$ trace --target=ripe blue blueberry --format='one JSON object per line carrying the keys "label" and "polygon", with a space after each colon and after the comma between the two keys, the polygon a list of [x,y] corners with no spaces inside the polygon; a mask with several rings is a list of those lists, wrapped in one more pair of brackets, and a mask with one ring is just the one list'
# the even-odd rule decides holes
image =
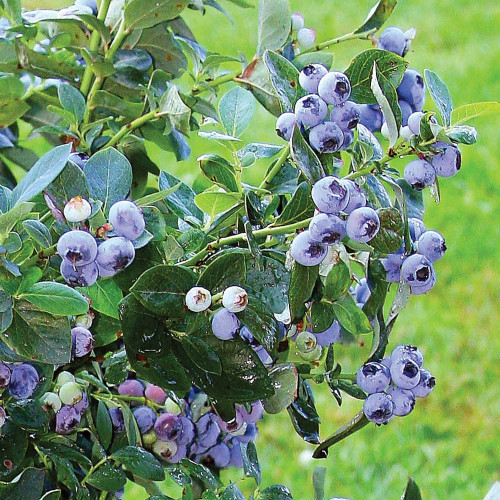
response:
{"label": "ripe blue blueberry", "polygon": [[323,122],[310,129],[309,140],[310,144],[314,149],[320,153],[332,153],[338,151],[342,146],[344,142],[344,135],[341,129],[333,122]]}
{"label": "ripe blue blueberry", "polygon": [[136,421],[141,434],[145,434],[151,430],[156,422],[157,416],[155,412],[151,407],[147,406],[139,406],[133,409],[133,414]]}
{"label": "ripe blue blueberry", "polygon": [[277,135],[286,141],[288,141],[292,138],[293,130],[297,123],[296,114],[289,112],[281,114],[278,118],[276,122],[276,131]]}
{"label": "ripe blue blueberry", "polygon": [[345,222],[336,215],[321,213],[313,217],[309,225],[309,232],[312,239],[318,242],[330,245],[341,241],[346,236]]}
{"label": "ripe blue blueberry", "polygon": [[253,346],[254,351],[258,356],[260,360],[263,364],[264,366],[269,367],[273,365],[274,363],[273,359],[266,349],[262,346],[258,345],[260,346],[254,347]]}
{"label": "ripe blue blueberry", "polygon": [[302,69],[299,75],[299,83],[303,89],[310,93],[317,93],[319,83],[323,76],[327,74],[328,72],[327,68],[321,64],[309,64]]}
{"label": "ripe blue blueberry", "polygon": [[394,404],[391,397],[382,392],[369,395],[363,405],[363,411],[368,420],[378,425],[387,424],[394,416]]}
{"label": "ripe blue blueberry", "polygon": [[338,106],[333,106],[330,116],[330,120],[338,125],[341,129],[343,131],[356,129],[360,119],[360,106],[352,101],[347,101],[343,104]]}
{"label": "ripe blue blueberry", "polygon": [[335,319],[329,327],[323,332],[315,333],[317,344],[322,347],[327,347],[332,344],[341,341],[341,327],[339,322]]}
{"label": "ripe blue blueberry", "polygon": [[39,375],[36,369],[31,365],[27,363],[22,363],[20,364],[12,365],[12,369],[8,388],[11,395],[14,399],[27,399],[32,396],[39,382]]}
{"label": "ripe blue blueberry", "polygon": [[417,242],[417,251],[426,257],[432,262],[439,260],[443,256],[447,249],[444,237],[440,233],[436,231],[425,231],[419,238]]}
{"label": "ripe blue blueberry", "polygon": [[145,229],[145,220],[141,210],[135,203],[127,200],[123,200],[113,204],[110,209],[109,216],[109,221],[113,227],[114,232],[119,236],[126,238],[130,240],[134,240],[141,236]]}
{"label": "ripe blue blueberry", "polygon": [[144,386],[139,380],[135,379],[128,379],[121,383],[118,387],[118,393],[121,395],[137,397],[144,397]]}
{"label": "ripe blue blueberry", "polygon": [[349,191],[341,181],[341,180],[333,176],[327,176],[314,183],[312,190],[312,198],[318,210],[324,213],[336,214],[345,209],[349,202]]}
{"label": "ripe blue blueberry", "polygon": [[250,403],[250,411],[243,405],[240,406],[238,410],[242,416],[243,420],[248,424],[253,424],[257,422],[262,419],[264,413],[264,409],[261,400]]}
{"label": "ripe blue blueberry", "polygon": [[195,436],[195,427],[191,419],[184,416],[179,417],[180,423],[181,428],[179,434],[176,439],[177,444],[185,446],[189,445],[193,440]]}
{"label": "ripe blue blueberry", "polygon": [[382,33],[377,44],[377,48],[389,51],[394,53],[400,56],[404,55],[406,47],[406,38],[405,34],[401,28],[394,26],[392,26],[385,29]]}
{"label": "ripe blue blueberry", "polygon": [[88,7],[93,10],[92,11],[95,16],[96,16],[98,12],[98,9],[96,0],[75,0],[75,5],[78,5]]}
{"label": "ripe blue blueberry", "polygon": [[416,253],[406,258],[402,264],[401,275],[404,281],[411,286],[417,288],[427,286],[435,280],[435,272],[432,263],[423,255]]}
{"label": "ripe blue blueberry", "polygon": [[347,205],[343,210],[346,214],[350,214],[354,210],[358,208],[364,207],[366,204],[366,197],[365,195],[357,183],[349,179],[341,179],[341,184],[348,189],[349,201]]}
{"label": "ripe blue blueberry", "polygon": [[258,429],[256,424],[248,424],[248,425],[244,434],[242,435],[237,436],[238,441],[241,442],[248,442],[252,441],[256,439],[258,434]]}
{"label": "ripe blue blueberry", "polygon": [[179,435],[182,429],[182,424],[178,416],[172,413],[162,413],[157,419],[154,425],[154,429],[157,435],[159,440],[166,441],[172,441],[176,439]]}
{"label": "ripe blue blueberry", "polygon": [[83,392],[80,401],[73,405],[76,410],[82,415],[89,406],[89,401],[87,396],[85,392]]}
{"label": "ripe blue blueberry", "polygon": [[96,282],[98,277],[98,265],[94,262],[80,266],[75,266],[67,260],[63,259],[60,266],[60,272],[66,283],[74,287],[76,286],[85,287],[90,286]]}
{"label": "ripe blue blueberry", "polygon": [[393,254],[388,254],[386,258],[381,259],[381,262],[386,272],[386,281],[390,283],[396,283],[400,282],[401,274],[401,267],[404,259],[404,255],[399,253],[391,253]]}
{"label": "ripe blue blueberry", "polygon": [[402,113],[402,126],[404,127],[408,125],[408,121],[413,111],[412,107],[404,100],[400,99],[398,102],[400,108]]}
{"label": "ripe blue blueberry", "polygon": [[432,146],[438,151],[432,158],[432,164],[437,174],[442,177],[452,177],[461,169],[461,153],[457,146],[453,144],[448,144],[441,142],[437,142]]}
{"label": "ripe blue blueberry", "polygon": [[426,231],[426,227],[424,223],[421,219],[417,218],[413,217],[415,218],[409,218],[408,221],[410,236],[413,242],[416,242],[422,234]]}
{"label": "ripe blue blueberry", "polygon": [[246,342],[252,346],[258,346],[259,344],[255,338],[254,337],[251,331],[248,327],[244,326],[242,326],[239,332],[240,337]]}
{"label": "ripe blue blueberry", "polygon": [[220,428],[216,421],[216,416],[212,413],[207,413],[200,418],[196,423],[197,438],[196,441],[197,452],[202,453],[216,444],[220,433]]}
{"label": "ripe blue blueberry", "polygon": [[147,384],[144,395],[148,399],[158,404],[162,404],[166,401],[167,396],[165,392],[161,387],[151,384]]}
{"label": "ripe blue blueberry", "polygon": [[135,256],[135,250],[131,241],[123,237],[114,237],[106,240],[101,243],[98,248],[96,262],[99,266],[109,271],[118,271],[127,267],[131,264]]}
{"label": "ripe blue blueberry", "polygon": [[228,467],[232,467],[241,468],[243,467],[242,453],[241,452],[240,442],[237,437],[231,440],[232,447],[231,445],[230,452],[231,454],[229,464],[228,462]]}
{"label": "ripe blue blueberry", "polygon": [[354,240],[363,243],[370,241],[378,232],[380,228],[380,222],[379,217],[376,211],[369,207],[362,207],[352,211],[348,217],[346,227],[347,235]]}
{"label": "ripe blue blueberry", "polygon": [[380,131],[383,123],[383,115],[378,105],[371,105],[363,104],[359,106],[359,110],[360,114],[359,123],[366,127],[369,131],[374,132]]}
{"label": "ripe blue blueberry", "polygon": [[120,270],[109,270],[102,267],[97,264],[96,264],[98,272],[98,276],[101,278],[109,278],[116,275],[119,271]]}
{"label": "ripe blue blueberry", "polygon": [[416,159],[407,164],[404,170],[404,179],[415,189],[422,190],[426,187],[428,187],[434,183],[436,178],[436,173],[434,168],[428,161],[421,159]]}
{"label": "ripe blue blueberry", "polygon": [[424,115],[424,113],[420,111],[418,111],[411,114],[408,119],[408,125],[410,129],[411,132],[416,135],[420,135],[420,131],[421,121]]}
{"label": "ripe blue blueberry", "polygon": [[56,422],[55,429],[56,433],[61,434],[68,434],[74,431],[78,426],[81,420],[81,416],[80,412],[72,406],[68,405],[63,405],[56,415]]}
{"label": "ripe blue blueberry", "polygon": [[71,330],[74,352],[75,357],[81,357],[85,356],[91,352],[94,346],[94,339],[92,333],[87,329],[78,325]]}
{"label": "ripe blue blueberry", "polygon": [[398,387],[404,389],[411,389],[417,386],[420,379],[420,369],[417,363],[409,357],[398,358],[397,360],[393,360],[391,355],[391,365],[390,372],[393,383]]}
{"label": "ripe blue blueberry", "polygon": [[353,130],[346,130],[343,132],[344,138],[344,140],[342,144],[341,150],[348,150],[351,145],[353,144],[354,140],[354,134]]}
{"label": "ripe blue blueberry", "polygon": [[125,428],[123,414],[121,408],[115,407],[108,409],[108,413],[110,417],[112,424],[113,428],[117,433],[121,433],[125,431]]}
{"label": "ripe blue blueberry", "polygon": [[391,397],[394,404],[394,414],[397,416],[405,416],[412,412],[414,408],[415,403],[415,399],[414,395],[411,390],[399,388],[399,387],[392,386],[385,392]]}
{"label": "ripe blue blueberry", "polygon": [[0,388],[4,388],[8,386],[10,381],[11,375],[11,371],[9,367],[4,363],[0,363]]}
{"label": "ripe blue blueberry", "polygon": [[422,111],[425,101],[425,84],[422,75],[417,71],[409,68],[405,73],[401,82],[397,90],[397,92],[400,98],[408,103],[413,109],[413,111]]}
{"label": "ripe blue blueberry", "polygon": [[215,336],[221,340],[229,340],[235,338],[236,335],[241,325],[240,321],[236,315],[225,308],[220,308],[214,315],[212,319],[212,330]]}
{"label": "ripe blue blueberry", "polygon": [[420,379],[418,385],[411,389],[415,397],[423,398],[429,395],[432,391],[434,387],[436,382],[435,378],[428,370],[421,368],[420,371]]}
{"label": "ripe blue blueberry", "polygon": [[333,71],[327,73],[321,80],[318,87],[318,92],[320,96],[327,104],[336,105],[340,105],[347,101],[351,93],[351,87],[349,79],[344,73]]}
{"label": "ripe blue blueberry", "polygon": [[75,266],[81,266],[92,263],[96,259],[97,251],[97,244],[95,238],[89,232],[78,230],[73,230],[65,233],[60,237],[57,243],[57,251],[62,258],[68,261]]}
{"label": "ripe blue blueberry", "polygon": [[421,351],[415,346],[411,345],[400,345],[395,347],[391,354],[391,363],[395,362],[403,358],[408,358],[414,361],[420,368],[423,363],[423,355]]}
{"label": "ripe blue blueberry", "polygon": [[317,265],[323,261],[327,255],[328,249],[326,245],[318,242],[312,237],[310,232],[307,230],[296,235],[290,247],[290,251],[293,258],[300,264],[307,266],[313,266]]}
{"label": "ripe blue blueberry", "polygon": [[357,378],[356,378],[358,386],[364,391],[370,394],[381,392],[390,384],[391,378],[390,370],[382,364],[377,362],[367,362],[357,370]]}
{"label": "ripe blue blueberry", "polygon": [[328,111],[328,107],[324,100],[314,94],[310,94],[303,97],[297,101],[294,109],[297,122],[306,127],[313,127],[321,123],[326,118]]}
{"label": "ripe blue blueberry", "polygon": [[371,291],[366,278],[362,278],[356,285],[354,292],[354,296],[355,300],[358,304],[360,303],[364,305],[367,302],[371,295]]}
{"label": "ripe blue blueberry", "polygon": [[90,156],[85,153],[76,152],[72,153],[71,153],[68,160],[75,164],[83,170],[84,167]]}
{"label": "ripe blue blueberry", "polygon": [[314,44],[316,40],[316,31],[311,28],[304,27],[299,29],[297,35],[297,41],[302,47],[306,49],[311,48]]}
{"label": "ripe blue blueberry", "polygon": [[224,443],[219,443],[213,447],[205,454],[205,458],[209,460],[207,461],[212,464],[218,468],[225,468],[229,464],[230,458],[230,450],[228,446]]}

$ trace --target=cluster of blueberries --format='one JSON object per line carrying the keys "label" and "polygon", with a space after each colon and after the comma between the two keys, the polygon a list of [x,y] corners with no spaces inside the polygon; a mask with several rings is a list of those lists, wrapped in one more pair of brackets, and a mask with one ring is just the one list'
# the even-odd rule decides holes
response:
{"label": "cluster of blueberries", "polygon": [[[93,234],[85,230],[79,229],[71,230],[61,235],[57,243],[57,251],[62,259],[60,271],[66,282],[72,286],[89,286],[95,283],[99,277],[105,278],[113,276],[133,262],[135,255],[134,241],[143,234],[145,227],[145,220],[141,210],[136,204],[127,200],[115,202],[111,207],[109,213],[109,222],[113,230],[99,244]],[[91,207],[87,200],[77,197],[70,200],[64,208],[64,215],[69,223],[79,223],[88,219],[91,214]],[[106,229],[111,229],[106,225]]]}
{"label": "cluster of blueberries", "polygon": [[[213,466],[220,469],[228,467],[242,467],[241,443],[252,441],[257,437],[257,421],[262,418],[264,409],[260,401],[245,405],[237,405],[235,417],[228,423],[215,413],[208,400],[207,395],[193,387],[183,400],[175,402],[169,398],[163,389],[152,384],[144,384],[136,379],[129,379],[118,386],[118,394],[135,397],[143,397],[161,407],[158,412],[148,405],[135,406],[132,411],[142,438],[143,444],[151,449],[158,456],[170,463],[176,463],[187,457],[194,461]],[[108,410],[115,432],[119,433],[125,430],[122,408],[114,407]]]}
{"label": "cluster of blueberries", "polygon": [[410,345],[399,345],[393,351],[391,355],[385,358],[380,362],[366,362],[357,372],[357,385],[368,394],[363,406],[364,413],[368,419],[378,425],[386,424],[395,416],[406,416],[413,410],[415,403],[415,398],[423,398],[429,395],[435,385],[435,379],[430,372],[422,367],[423,361],[423,355],[417,347]]}

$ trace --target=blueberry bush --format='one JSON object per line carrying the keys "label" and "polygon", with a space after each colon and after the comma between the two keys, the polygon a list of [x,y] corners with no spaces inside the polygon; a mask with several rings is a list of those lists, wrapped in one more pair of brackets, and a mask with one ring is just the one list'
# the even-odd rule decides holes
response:
{"label": "blueberry bush", "polygon": [[[423,353],[414,345],[389,346],[390,332],[411,296],[428,293],[436,282],[435,263],[447,252],[444,236],[424,226],[424,188],[439,202],[439,180],[457,175],[461,167],[460,145],[475,144],[478,132],[467,123],[476,116],[499,111],[498,102],[476,103],[455,108],[447,87],[434,71],[409,69],[405,56],[417,31],[393,26],[381,31],[398,1],[379,0],[359,29],[320,43],[300,12],[291,14],[286,0],[260,0],[258,43],[255,56],[218,54],[200,45],[182,16],[184,10],[227,9],[253,7],[248,0],[82,0],[65,9],[24,11],[19,0],[1,0],[0,33],[0,497],[8,499],[120,499],[127,480],[139,484],[153,500],[168,499],[159,482],[169,477],[180,486],[182,499],[244,499],[237,483],[223,485],[219,471],[232,466],[256,481],[252,498],[266,500],[293,498],[283,484],[260,489],[262,473],[254,443],[262,416],[288,411],[291,428],[315,448],[314,458],[327,458],[329,448],[371,422],[379,426],[413,411],[417,399],[429,396],[437,381],[423,366]],[[312,387],[325,383],[339,407],[345,397],[359,399],[359,412],[331,436],[322,439]],[[189,158],[191,134],[206,138],[208,152],[195,160],[206,180],[191,187],[169,172],[169,162]],[[242,142],[241,135],[250,125],[257,104],[276,117],[277,144]],[[362,338],[373,345],[368,360],[354,372],[345,371],[334,350],[338,343],[356,348]],[[341,72],[334,66],[333,46],[356,39],[366,40],[367,47]],[[258,186],[246,182],[244,172],[261,162],[269,168]],[[324,498],[324,468],[314,470],[314,498]],[[164,151],[164,162],[156,164],[147,153],[151,142]],[[418,486],[410,478],[403,499],[420,499]],[[391,159],[409,157],[403,173],[391,165]],[[426,93],[432,98],[436,112],[426,110]],[[227,71],[227,63],[242,63],[239,72]],[[225,149],[223,155],[210,152],[211,143]],[[221,86],[231,82],[230,89],[222,95]]]}

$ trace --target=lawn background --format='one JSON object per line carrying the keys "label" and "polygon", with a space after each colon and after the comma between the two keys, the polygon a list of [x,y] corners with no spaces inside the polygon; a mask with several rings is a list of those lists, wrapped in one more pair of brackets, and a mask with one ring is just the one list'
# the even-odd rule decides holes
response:
{"label": "lawn background", "polygon": [[[288,485],[297,500],[312,499],[311,477],[315,464],[327,466],[326,493],[331,496],[342,496],[357,500],[386,500],[400,498],[408,474],[416,480],[426,500],[481,500],[494,481],[499,479],[500,450],[499,317],[500,282],[499,263],[500,165],[499,116],[478,119],[479,141],[475,146],[463,147],[463,167],[457,177],[441,181],[442,204],[437,205],[427,197],[426,226],[444,233],[448,247],[447,255],[436,266],[439,281],[430,294],[414,298],[400,317],[392,335],[390,347],[406,341],[418,345],[426,356],[425,366],[437,377],[437,386],[430,398],[419,400],[413,413],[382,428],[370,426],[333,448],[327,460],[315,463],[310,458],[312,448],[296,437],[286,414],[265,417],[261,425],[257,446],[263,469],[263,486],[277,482]],[[500,99],[500,2],[493,0],[422,0],[410,2],[401,0],[389,24],[417,28],[417,36],[407,57],[413,69],[434,69],[448,85],[456,105]],[[240,51],[251,58],[256,47],[257,9],[244,10],[222,0],[234,19],[234,26],[212,8],[203,17],[197,12],[187,12],[185,17],[201,43],[212,51],[235,55]],[[349,32],[363,21],[374,0],[291,0],[291,8],[305,13],[306,25],[315,28],[321,41]],[[322,417],[322,436],[326,437],[359,410],[360,403],[347,398],[340,409],[328,391],[317,387],[317,407]],[[180,164],[154,148],[151,152],[162,166],[190,183],[198,174],[196,156],[218,150],[208,141],[193,137],[193,155]],[[248,141],[276,141],[273,118],[260,108],[244,137]],[[335,47],[335,68],[344,69],[356,53],[369,47],[367,42],[348,42]],[[353,371],[366,355],[367,349],[339,348],[337,356],[346,371]],[[67,1],[28,0],[24,4],[31,8],[56,8]],[[126,490],[125,499],[136,500],[146,497],[141,488],[134,486]],[[260,179],[264,165],[257,165],[250,173],[250,178]],[[240,474],[233,471],[222,476],[237,480]],[[247,490],[252,483],[248,479],[242,487]]]}

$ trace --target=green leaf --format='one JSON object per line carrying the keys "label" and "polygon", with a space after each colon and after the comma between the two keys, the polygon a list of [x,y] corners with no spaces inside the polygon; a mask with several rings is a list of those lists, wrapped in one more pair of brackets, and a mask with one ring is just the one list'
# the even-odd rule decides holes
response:
{"label": "green leaf", "polygon": [[74,87],[68,84],[64,83],[58,87],[58,94],[60,102],[64,109],[72,113],[75,118],[77,123],[80,123],[83,119],[85,113],[86,103],[84,96]]}
{"label": "green leaf", "polygon": [[286,42],[290,32],[291,22],[291,16],[287,0],[259,0],[259,7],[258,32],[258,38],[257,55],[260,56],[264,53],[266,49],[273,50],[280,49]]}
{"label": "green leaf", "polygon": [[67,317],[61,317],[57,318],[41,310],[29,302],[22,300],[15,305],[12,325],[8,330],[8,345],[21,355],[34,361],[51,364],[64,364],[69,362],[71,357],[71,338],[69,322]]}
{"label": "green leaf", "polygon": [[188,0],[132,0],[125,5],[124,14],[124,20],[125,26],[129,31],[133,29],[148,28],[156,25],[164,21],[176,18],[184,9],[189,4]]}
{"label": "green leaf", "polygon": [[[24,459],[28,446],[28,437],[26,433],[8,419],[4,425],[0,438],[0,478],[6,476],[10,476],[12,472],[18,470]],[[0,483],[0,491],[3,496],[8,489],[4,484]],[[18,500],[20,497],[14,495],[10,497],[13,500]]]}
{"label": "green leaf", "polygon": [[[182,339],[183,347],[185,351],[193,363],[194,363],[202,370],[219,375],[222,373],[222,366],[220,358],[214,350],[201,338],[196,335],[196,330],[190,332],[187,336]],[[207,320],[203,315],[203,319]]]}
{"label": "green leaf", "polygon": [[189,135],[190,129],[190,123],[191,111],[189,107],[184,104],[175,85],[171,85],[166,93],[161,97],[159,104],[159,110],[158,115],[167,116],[173,126],[185,135]]}
{"label": "green leaf", "polygon": [[26,220],[21,223],[23,227],[31,238],[37,242],[44,248],[46,248],[52,245],[52,237],[50,232],[48,228],[40,221],[35,219]]}
{"label": "green leaf", "polygon": [[386,21],[389,18],[397,4],[397,0],[379,0],[375,6],[371,9],[365,21],[361,27],[354,31],[355,34],[360,33],[364,33],[373,29],[379,29]]}
{"label": "green leaf", "polygon": [[500,103],[494,101],[492,102],[482,102],[469,104],[457,107],[458,108],[453,109],[451,117],[451,123],[456,126],[478,117],[485,115],[500,113]]}
{"label": "green leaf", "polygon": [[403,179],[397,179],[396,182],[402,189],[406,207],[407,215],[409,217],[414,217],[418,218],[423,219],[425,211],[425,206],[424,204],[422,191],[415,190]]}
{"label": "green leaf", "polygon": [[273,314],[262,304],[258,300],[254,300],[250,297],[249,303],[246,309],[239,316],[240,321],[249,328],[256,340],[272,354],[276,350],[279,337],[279,328]]}
{"label": "green leaf", "polygon": [[103,116],[100,117],[121,116],[128,120],[133,120],[141,116],[144,107],[143,103],[132,102],[114,95],[109,92],[102,90],[95,92],[92,103],[95,107],[95,114]]}
{"label": "green leaf", "polygon": [[239,137],[251,122],[255,109],[255,102],[251,93],[240,87],[234,87],[222,97],[219,103],[219,114],[225,130],[228,134],[235,137]]}
{"label": "green leaf", "polygon": [[333,308],[336,316],[342,327],[354,335],[365,334],[372,333],[373,330],[367,317],[361,309],[357,307],[357,306],[350,294],[347,294],[333,302]]}
{"label": "green leaf", "polygon": [[371,88],[374,61],[377,65],[378,71],[397,89],[402,79],[408,64],[403,58],[391,52],[379,49],[370,49],[361,53],[352,60],[345,73],[349,77],[351,84],[351,99],[358,103],[376,104],[377,102]]}
{"label": "green leaf", "polygon": [[[18,479],[10,483],[0,483],[0,497],[4,500],[40,500],[42,497],[46,472],[44,470],[31,467],[22,471],[22,473]],[[16,448],[19,443],[16,442]]]}
{"label": "green leaf", "polygon": [[21,202],[14,206],[9,211],[5,213],[0,215],[0,234],[7,236],[15,225],[19,222],[26,218],[26,217],[31,211],[34,208],[35,204],[31,202]]}
{"label": "green leaf", "polygon": [[20,299],[24,299],[34,305],[40,310],[58,316],[80,315],[86,313],[89,308],[89,304],[80,293],[67,285],[53,282],[38,282],[28,290],[21,294]]}
{"label": "green leaf", "polygon": [[261,491],[259,498],[261,500],[293,500],[292,495],[289,489],[285,486],[278,484],[272,485]]}
{"label": "green leaf", "polygon": [[11,125],[24,115],[30,108],[30,107],[24,100],[17,99],[13,100],[0,102],[0,126],[5,127]]}
{"label": "green leaf", "polygon": [[320,419],[315,407],[313,395],[310,386],[306,381],[302,380],[300,384],[298,397],[287,409],[295,430],[299,436],[307,442],[317,444],[320,442],[319,433],[319,427]]}
{"label": "green leaf", "polygon": [[318,180],[326,175],[320,160],[304,138],[298,127],[294,127],[293,135],[291,139],[291,151],[294,161],[310,183],[313,184]]}
{"label": "green leaf", "polygon": [[261,472],[261,468],[258,460],[257,451],[255,445],[252,440],[246,443],[242,442],[240,443],[242,459],[243,463],[243,467],[245,475],[249,477],[253,477],[258,485],[260,485],[262,476]]}
{"label": "green leaf", "polygon": [[72,162],[68,162],[63,170],[49,186],[45,190],[55,203],[57,205],[62,209],[70,199],[76,196],[80,196],[87,199],[89,195],[86,185],[85,175],[80,167],[79,167]]}
{"label": "green leaf", "polygon": [[351,276],[349,268],[339,257],[337,263],[332,268],[328,274],[326,279],[324,293],[325,298],[331,301],[335,301],[347,292],[351,283]]}
{"label": "green leaf", "polygon": [[110,457],[124,466],[124,468],[143,478],[155,481],[161,481],[165,479],[165,474],[160,463],[152,454],[141,448],[134,446],[127,446],[115,452]]}
{"label": "green leaf", "polygon": [[234,484],[231,484],[225,488],[223,492],[219,495],[219,500],[245,500],[245,496],[241,493],[240,489]]}
{"label": "green leaf", "polygon": [[446,126],[450,126],[451,122],[451,117],[453,109],[453,104],[450,92],[444,83],[436,73],[425,68],[424,74],[429,92],[435,103]]}
{"label": "green leaf", "polygon": [[212,294],[216,294],[222,292],[230,286],[237,285],[241,286],[244,282],[246,277],[246,258],[247,252],[242,250],[235,250],[219,255],[209,263],[201,275],[198,281],[198,286],[204,287],[210,290]]}
{"label": "green leaf", "polygon": [[473,127],[461,125],[455,126],[448,132],[446,134],[449,138],[456,142],[469,145],[473,144],[477,142],[478,136],[477,130]]}
{"label": "green leaf", "polygon": [[281,363],[272,368],[269,374],[274,390],[274,394],[271,396],[263,400],[263,405],[266,412],[270,414],[278,414],[292,404],[297,397],[298,391],[298,372],[294,363]]}
{"label": "green leaf", "polygon": [[94,199],[102,201],[103,205],[102,209],[104,214],[108,214],[110,207],[116,202],[126,198],[131,188],[132,182],[132,169],[130,164],[126,157],[113,148],[107,148],[92,155],[85,165],[84,170],[86,177],[87,186],[89,190],[90,196]]}
{"label": "green leaf", "polygon": [[298,318],[304,306],[304,303],[310,299],[319,274],[319,266],[304,266],[294,261],[290,276],[290,283],[288,297],[292,319]]}
{"label": "green leaf", "polygon": [[370,246],[383,253],[387,254],[395,252],[400,248],[403,242],[404,230],[404,223],[400,212],[395,208],[390,207],[377,210],[380,221],[380,228],[375,237],[370,240]]}
{"label": "green leaf", "polygon": [[324,493],[326,473],[326,467],[317,466],[314,469],[313,476],[314,500],[324,500]]}
{"label": "green leaf", "polygon": [[27,431],[39,431],[44,429],[48,423],[48,415],[42,407],[39,401],[31,399],[17,401],[13,400],[6,405],[6,409],[10,418],[11,418],[13,422],[21,428]]}
{"label": "green leaf", "polygon": [[61,172],[64,168],[71,152],[71,144],[66,144],[54,148],[41,157],[29,171],[17,186],[12,190],[12,205],[14,206],[26,201],[29,201],[45,189]]}
{"label": "green leaf", "polygon": [[4,75],[0,77],[0,101],[7,101],[19,99],[23,97],[25,93],[24,85],[20,79],[16,76],[12,75]]}
{"label": "green leaf", "polygon": [[422,500],[421,494],[419,489],[417,485],[413,479],[409,477],[408,480],[405,490],[402,497],[402,500]]}
{"label": "green leaf", "polygon": [[96,420],[96,426],[99,437],[100,442],[105,449],[107,449],[111,443],[113,432],[111,419],[107,408],[103,401],[99,401],[97,409]]}
{"label": "green leaf", "polygon": [[281,102],[283,111],[293,111],[296,101],[306,93],[299,84],[299,72],[295,66],[284,57],[274,52],[267,50],[264,54],[263,59],[269,71],[271,82]]}
{"label": "green leaf", "polygon": [[203,483],[208,490],[216,490],[218,485],[217,480],[211,471],[205,466],[187,459],[183,459],[180,463],[185,470],[193,477],[195,477]]}
{"label": "green leaf", "polygon": [[100,490],[112,492],[119,490],[126,484],[127,480],[126,476],[123,470],[114,467],[108,462],[106,462],[99,467],[88,477],[87,482],[89,484]]}
{"label": "green leaf", "polygon": [[240,194],[232,193],[228,193],[220,191],[210,192],[211,191],[206,191],[195,196],[195,201],[196,205],[213,219],[216,215],[228,210],[237,204],[241,199]]}
{"label": "green leaf", "polygon": [[312,201],[311,194],[311,188],[308,182],[304,181],[298,186],[289,202],[287,204],[282,212],[275,222],[275,226],[279,226],[302,221],[313,216],[315,208],[314,202]]}
{"label": "green leaf", "polygon": [[200,164],[200,168],[206,177],[210,180],[232,192],[239,192],[239,187],[236,178],[234,168],[226,159],[214,154],[201,155],[197,160]]}
{"label": "green leaf", "polygon": [[136,297],[148,310],[161,316],[176,317],[182,317],[184,313],[184,302],[186,293],[196,284],[196,276],[190,269],[180,266],[170,266],[163,265],[154,267],[143,273],[130,290]]}

